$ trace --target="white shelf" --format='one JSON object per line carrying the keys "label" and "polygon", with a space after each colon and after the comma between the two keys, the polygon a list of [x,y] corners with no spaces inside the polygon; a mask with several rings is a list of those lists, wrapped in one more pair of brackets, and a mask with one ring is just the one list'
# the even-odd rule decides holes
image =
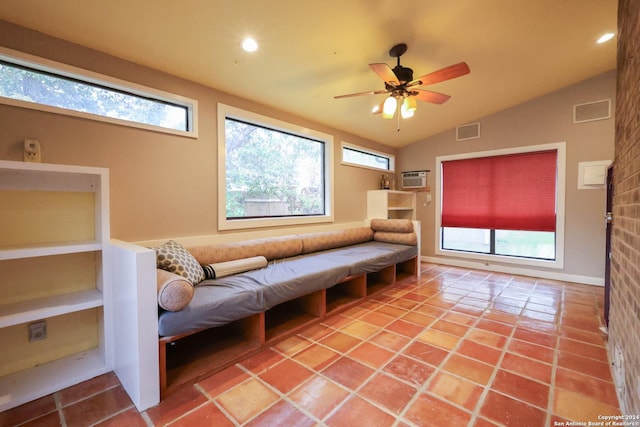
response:
{"label": "white shelf", "polygon": [[40,163],[17,162],[0,160],[0,189],[5,190],[54,191],[68,191],[95,192],[101,181],[108,177],[107,169],[87,167]]}
{"label": "white shelf", "polygon": [[5,376],[0,378],[0,412],[42,397],[62,389],[103,374],[110,370],[105,362],[102,349],[97,348],[62,358],[46,364]]}
{"label": "white shelf", "polygon": [[[42,364],[35,366],[28,360],[22,361],[19,355],[30,350],[27,334],[18,336],[7,333],[10,342],[2,342],[2,349],[17,367],[0,378],[0,412],[9,409],[110,371],[113,367],[113,310],[110,273],[106,266],[105,247],[110,238],[109,203],[109,170],[104,168],[38,163],[29,163],[0,160],[0,190],[16,200],[11,211],[0,211],[0,220],[6,221],[4,230],[14,231],[19,238],[0,243],[0,261],[12,260],[1,264],[10,274],[0,274],[0,285],[10,297],[0,302],[0,329],[13,327],[35,321],[97,308],[95,320],[87,319],[87,325],[66,324],[70,337],[74,336],[74,327],[92,327],[96,322],[98,342],[95,348],[58,359],[57,356],[66,344],[56,338],[62,331],[50,334],[47,345],[43,346]],[[33,213],[31,202],[40,196],[39,192],[62,193],[41,196],[55,201],[53,206],[43,205],[43,210],[36,215],[37,220],[27,233],[22,233],[24,226],[19,219],[21,209],[25,215]],[[6,303],[12,298],[18,300],[20,291],[12,277],[16,277],[24,266],[32,266],[32,271],[24,278],[40,297],[14,303]],[[85,291],[65,292],[66,269],[72,270],[72,279],[87,280]],[[57,221],[64,212],[58,210],[56,203],[69,209],[70,216],[63,217],[66,221]],[[76,223],[73,215],[87,219],[86,223]],[[49,257],[67,254],[71,255],[54,260]],[[88,195],[63,193],[93,193]],[[96,254],[93,258],[81,254]],[[48,227],[52,227],[55,232],[49,233]],[[75,273],[76,262],[81,263]],[[17,294],[10,294],[14,288]],[[16,194],[20,192],[34,194]]]}
{"label": "white shelf", "polygon": [[20,302],[13,304],[0,305],[0,328],[7,327],[24,323],[47,318],[64,314],[76,312],[92,308],[103,306],[103,296],[101,292],[96,289],[92,289],[84,291],[59,295]]}
{"label": "white shelf", "polygon": [[409,219],[416,220],[416,197],[415,192],[392,190],[371,190],[367,192],[367,219],[382,218]]}
{"label": "white shelf", "polygon": [[0,247],[0,260],[5,260],[27,258],[56,255],[97,251],[102,250],[102,243],[94,240],[92,241],[84,241],[44,244],[40,244],[31,246],[17,247]]}

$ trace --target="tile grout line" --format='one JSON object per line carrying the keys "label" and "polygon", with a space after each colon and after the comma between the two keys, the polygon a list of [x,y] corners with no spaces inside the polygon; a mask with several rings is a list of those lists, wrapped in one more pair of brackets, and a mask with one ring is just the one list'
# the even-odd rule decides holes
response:
{"label": "tile grout line", "polygon": [[154,424],[148,414],[146,410],[140,414],[144,422],[146,423],[147,427],[154,427]]}
{"label": "tile grout line", "polygon": [[[250,376],[246,379],[221,393],[217,394],[219,396],[237,387],[250,381],[256,381],[278,396],[276,400],[270,404],[265,406],[258,412],[246,420],[242,422],[238,420],[220,403],[214,398],[209,397],[208,393],[204,393],[214,404],[222,410],[226,417],[230,419],[235,425],[239,427],[251,422],[256,419],[277,404],[280,400],[284,400],[289,403],[292,403],[294,407],[315,421],[318,419],[312,414],[307,414],[307,411],[300,407],[289,399],[285,399],[286,395],[270,384],[261,378],[259,377],[259,373],[266,372],[269,368],[262,370],[258,373],[255,373],[241,364],[241,362],[234,365]],[[287,359],[285,356],[285,359],[269,366],[275,366]],[[307,383],[306,379],[302,384]]]}
{"label": "tile grout line", "polygon": [[[560,340],[560,332],[558,329],[558,333],[556,337],[556,344],[554,350],[554,356],[552,366],[551,378],[549,388],[549,394],[548,399],[547,410],[546,425],[551,425],[551,419],[553,415],[555,396],[555,384],[558,365],[559,354]],[[560,322],[560,319],[557,321]]]}
{"label": "tile grout line", "polygon": [[[562,284],[561,299],[558,303],[557,310],[555,314],[556,336],[553,360],[551,366],[551,375],[549,387],[549,393],[547,403],[545,422],[545,426],[550,426],[553,415],[553,409],[555,397],[555,380],[557,369],[561,331],[560,322],[561,324],[562,307],[564,299],[564,284]],[[536,287],[540,285],[539,280],[536,280]]]}
{"label": "tile grout line", "polygon": [[[387,408],[365,397],[358,394],[361,389],[377,374],[390,375],[382,370],[389,363],[375,369],[373,373],[369,376],[365,382],[364,382],[351,393],[350,393],[349,397],[345,399],[342,403],[338,405],[323,418],[323,420],[327,420],[341,409],[348,400],[355,396],[365,401],[370,404],[395,418],[394,426],[399,422],[401,417],[403,422],[408,422],[401,415],[403,411],[399,414],[394,414]],[[393,352],[396,357],[409,347],[413,342],[417,341],[417,336],[410,338],[396,332],[387,330],[382,327],[377,327],[382,330],[404,336],[410,340],[401,348]],[[420,391],[420,387],[416,387],[416,385],[399,378],[398,379],[395,375],[391,375],[392,378],[399,381],[404,384],[408,385],[417,390],[414,397],[418,395]],[[403,296],[397,296],[391,300],[386,302],[378,301],[382,306],[386,305],[390,305],[393,307],[399,308],[389,303],[396,300]],[[427,329],[431,325],[447,313],[447,310],[443,314],[427,325],[420,325],[423,329]],[[352,336],[348,332],[344,332],[339,329],[335,329],[333,333],[339,331],[347,335]],[[362,341],[365,342],[369,342],[369,339],[378,334],[375,334]],[[411,400],[404,405],[404,411],[408,407],[411,401]],[[342,357],[349,357],[347,353],[343,353]],[[410,312],[414,311],[415,307],[410,310],[404,310]],[[344,327],[354,322],[349,322],[342,327]],[[392,319],[386,326],[394,322]],[[355,348],[363,344],[360,342]],[[378,310],[368,310],[371,312],[374,312]],[[317,341],[316,340],[316,344],[323,345]],[[333,382],[335,382],[330,378],[326,378]],[[362,318],[362,316],[361,316],[355,320]],[[416,306],[423,305],[421,304],[417,304]],[[323,370],[330,366],[331,364],[326,367]],[[404,356],[413,359],[409,356]],[[421,364],[425,362],[420,361]],[[431,278],[427,283],[432,280]],[[431,295],[427,300],[432,297]],[[327,335],[321,338],[325,338]],[[384,347],[379,346],[383,349]],[[355,360],[354,358],[350,360]],[[356,361],[357,363],[361,362]],[[430,366],[432,365],[426,364]],[[412,425],[414,424],[410,423]]]}
{"label": "tile grout line", "polygon": [[132,402],[132,404],[131,405],[125,408],[119,410],[115,412],[111,413],[103,418],[96,421],[89,425],[91,426],[95,426],[106,421],[119,415],[126,412],[135,407]]}
{"label": "tile grout line", "polygon": [[[458,337],[458,341],[452,349],[443,349],[448,352],[447,356],[436,366],[434,371],[429,377],[421,386],[417,387],[417,391],[407,403],[404,407],[399,416],[403,421],[408,421],[405,416],[409,410],[417,400],[421,394],[427,394],[436,398],[466,412],[471,412],[467,408],[461,407],[454,402],[447,401],[439,396],[429,393],[429,388],[435,377],[442,372],[442,368],[453,355],[455,353],[455,349],[460,346],[465,336],[469,334],[472,327],[480,321],[480,315],[471,326],[470,324],[462,337]],[[427,326],[424,327],[425,330],[429,328],[439,320],[444,320],[444,317],[452,311],[456,304],[454,304]],[[413,342],[419,341],[417,336],[408,344],[402,349],[404,350]],[[438,294],[435,294],[425,300],[424,304],[426,304],[429,299],[436,296]],[[470,424],[473,420],[473,413],[471,413]],[[466,296],[471,291],[467,291],[464,295]],[[466,276],[468,273],[459,278],[458,280]]]}
{"label": "tile grout line", "polygon": [[[329,419],[341,409],[347,401],[354,397],[357,397],[388,414],[397,420],[398,415],[393,413],[389,409],[366,397],[359,394],[360,390],[374,378],[377,374],[382,374],[389,375],[381,370],[387,365],[385,364],[377,368],[373,368],[350,357],[348,353],[361,346],[366,342],[381,348],[386,349],[376,343],[370,343],[370,339],[380,333],[378,332],[364,339],[361,339],[361,343],[350,349],[345,353],[327,346],[319,341],[315,341],[315,344],[340,353],[342,357],[346,357],[371,369],[373,369],[373,373],[354,390],[352,391],[348,389],[343,385],[324,375],[322,371],[317,372],[318,375],[350,392],[347,398],[326,414],[322,419],[322,423]],[[360,338],[338,329],[334,329],[333,333],[323,336],[321,340],[337,332],[356,338]],[[395,321],[393,320],[383,326],[371,325],[385,331],[384,327]],[[323,368],[323,371],[338,361],[337,360]],[[401,350],[392,352],[396,356]],[[377,310],[368,310],[371,314]],[[360,320],[364,315],[353,320]],[[382,305],[388,305],[388,303],[379,303]],[[346,326],[354,322],[351,322],[343,326]],[[361,321],[367,323],[366,321]]]}
{"label": "tile grout line", "polygon": [[[283,360],[289,360],[313,372],[311,377],[305,380],[286,393],[282,393],[273,386],[261,378],[258,373],[254,373],[243,366],[238,367],[246,371],[249,375],[275,392],[279,395],[279,399],[245,422],[243,425],[258,417],[276,404],[281,399],[291,404],[297,409],[317,423],[323,423],[342,407],[347,400],[354,396],[359,397],[356,390],[351,390],[345,386],[337,382],[324,374],[323,371],[336,363],[342,357],[348,357],[346,353],[328,346],[318,340],[311,340],[313,344],[329,350],[340,355],[340,357],[323,367],[320,371],[309,367],[295,360],[293,356],[302,352],[311,346],[308,346],[291,355],[284,354],[278,349],[274,349],[286,359]],[[308,383],[315,376],[320,377],[334,384],[348,392],[348,396],[339,404],[325,415],[323,418],[319,418],[305,409],[301,407],[288,396]],[[334,331],[320,338],[321,339],[326,338],[339,330],[326,325],[326,326]],[[284,362],[279,360],[274,366]],[[364,387],[365,381],[358,388]],[[249,380],[248,379],[240,383],[241,384]],[[367,380],[374,375],[372,374]],[[349,322],[347,325],[353,323]],[[266,370],[260,371],[265,372]]]}
{"label": "tile grout line", "polygon": [[57,392],[53,394],[54,402],[55,402],[57,411],[58,411],[61,427],[67,427],[66,418],[64,414],[63,406],[60,399],[60,395],[59,392]]}
{"label": "tile grout line", "polygon": [[[486,384],[485,384],[476,404],[472,412],[472,417],[469,422],[469,425],[478,421],[482,416],[480,411],[484,406],[485,400],[492,388],[492,386],[500,366],[504,358],[512,338],[516,331],[516,325],[513,325],[511,332],[506,341],[502,349],[499,357],[493,368],[492,374]],[[502,291],[507,288],[509,284],[513,279],[512,277],[506,284],[505,286],[498,295],[492,297],[492,302],[491,307],[496,297],[502,294]],[[476,323],[479,323],[481,315]]]}
{"label": "tile grout line", "polygon": [[[405,417],[409,410],[417,400],[421,394],[425,394],[431,382],[437,373],[440,372],[440,366],[447,362],[445,361],[451,357],[451,350],[447,349],[443,349],[449,353],[438,365],[434,367],[434,371],[422,385],[415,387],[416,392],[403,407],[401,411],[396,417],[396,421],[394,425],[398,425],[401,421],[414,426],[416,425]],[[423,331],[433,326],[437,321],[442,320],[451,311],[452,307],[447,308],[445,311],[443,307],[433,306],[443,309],[443,313],[438,316],[431,322],[423,327]],[[416,335],[404,346],[395,353],[400,354],[401,352],[404,356],[404,351],[410,347],[414,343],[418,341],[418,335]],[[416,312],[416,308],[427,303],[432,298],[441,293],[441,290],[436,293],[427,297],[422,303],[415,307],[410,311]],[[440,277],[452,269],[449,268],[437,276],[427,281],[427,283]],[[417,360],[407,354],[406,357]],[[426,362],[420,361],[422,363]],[[432,366],[434,365],[426,364]]]}
{"label": "tile grout line", "polygon": [[[241,425],[235,418],[232,414],[227,411],[219,402],[217,402],[215,397],[213,397],[207,392],[206,392],[198,383],[194,384],[194,388],[204,395],[207,400],[203,405],[198,406],[198,408],[204,405],[204,404],[211,403],[221,411],[221,412],[229,421],[233,423],[235,427],[240,427]],[[245,382],[251,378],[248,379],[237,384],[231,388],[224,391],[228,391]],[[217,395],[223,394],[224,392],[222,392]],[[236,364],[231,366],[237,366]],[[237,367],[241,369],[243,367]],[[179,416],[176,420],[180,418]]]}

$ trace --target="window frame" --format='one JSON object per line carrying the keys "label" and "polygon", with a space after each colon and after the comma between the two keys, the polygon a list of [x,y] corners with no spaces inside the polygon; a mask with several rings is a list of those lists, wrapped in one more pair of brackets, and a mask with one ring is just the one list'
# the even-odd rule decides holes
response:
{"label": "window frame", "polygon": [[[238,230],[265,227],[273,227],[334,222],[334,215],[333,211],[334,201],[333,136],[325,133],[238,108],[218,102],[217,107],[218,147],[218,230]],[[319,141],[324,144],[324,175],[325,213],[321,215],[293,216],[266,218],[227,219],[226,214],[226,140],[225,125],[227,117],[279,131]]]}
{"label": "window frame", "polygon": [[74,117],[112,124],[192,138],[198,138],[198,104],[197,100],[141,85],[65,64],[5,48],[0,46],[0,60],[22,67],[49,74],[64,79],[71,79],[92,86],[98,86],[104,89],[124,93],[162,103],[166,103],[186,108],[187,127],[185,131],[134,121],[104,116],[98,114],[73,110],[39,103],[0,96],[0,104]]}
{"label": "window frame", "polygon": [[[503,256],[507,257],[527,260],[546,261],[554,261],[554,259],[537,257],[524,255],[511,255],[497,252],[498,240],[497,232],[513,231],[517,230],[492,229],[480,228],[459,228],[463,230],[481,230],[489,233],[489,251],[487,252],[470,250],[447,248],[441,248],[445,251],[449,251],[475,254],[493,256]],[[456,228],[454,227],[440,227],[441,239],[441,246],[442,244],[445,232],[444,228]],[[556,235],[556,231],[544,233],[553,233],[554,239],[554,252],[556,249],[555,243]],[[535,232],[531,231],[523,230],[520,232]]]}
{"label": "window frame", "polygon": [[[358,167],[373,170],[386,172],[391,173],[395,173],[395,156],[391,154],[382,152],[367,148],[343,141],[341,143],[341,164],[344,165]],[[344,152],[345,148],[353,151],[357,151],[375,156],[386,158],[389,162],[389,169],[382,168],[378,168],[371,166],[350,162],[344,160]]]}
{"label": "window frame", "polygon": [[[485,262],[497,262],[537,267],[554,268],[559,269],[564,268],[564,236],[566,166],[566,142],[561,142],[530,146],[526,146],[470,153],[466,153],[436,157],[435,178],[435,188],[439,195],[435,199],[435,219],[434,223],[435,239],[435,255],[442,256],[464,258]],[[442,249],[441,213],[442,207],[442,178],[441,174],[443,161],[485,157],[541,151],[557,149],[557,182],[556,195],[557,203],[555,240],[556,260],[546,260],[512,256],[476,253],[453,250]]]}

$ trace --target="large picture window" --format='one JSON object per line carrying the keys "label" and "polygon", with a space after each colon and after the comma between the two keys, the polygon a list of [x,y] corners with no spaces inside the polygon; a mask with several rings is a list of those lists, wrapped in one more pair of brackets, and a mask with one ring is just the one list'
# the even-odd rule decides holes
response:
{"label": "large picture window", "polygon": [[543,146],[443,157],[437,158],[438,168],[437,185],[440,190],[438,228],[437,232],[439,252],[487,259],[499,257],[501,261],[524,263],[548,263],[561,267],[562,261],[564,201],[564,144],[549,144]]}
{"label": "large picture window", "polygon": [[219,189],[224,195],[220,221],[220,229],[254,227],[324,221],[331,220],[330,190],[331,138],[323,134],[300,129],[293,125],[219,104],[219,119],[224,135],[220,135],[225,150],[219,149],[221,169],[225,178],[220,180],[225,186]]}

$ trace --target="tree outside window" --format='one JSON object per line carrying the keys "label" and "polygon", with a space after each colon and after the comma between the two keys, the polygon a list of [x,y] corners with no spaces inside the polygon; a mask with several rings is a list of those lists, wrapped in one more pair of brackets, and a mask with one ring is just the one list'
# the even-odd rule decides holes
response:
{"label": "tree outside window", "polygon": [[231,220],[236,219],[325,215],[324,157],[325,149],[323,142],[227,117],[225,121],[226,187],[226,217]]}

